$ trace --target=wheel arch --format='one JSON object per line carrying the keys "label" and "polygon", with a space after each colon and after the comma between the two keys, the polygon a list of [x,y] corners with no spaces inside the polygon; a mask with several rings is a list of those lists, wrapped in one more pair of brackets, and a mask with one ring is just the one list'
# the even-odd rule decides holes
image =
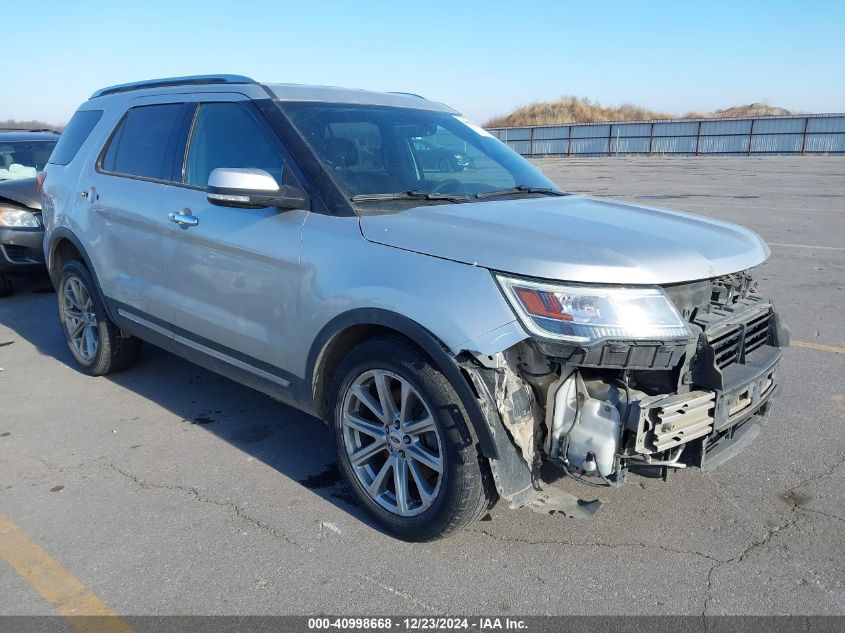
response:
{"label": "wheel arch", "polygon": [[408,340],[423,352],[451,383],[468,413],[484,456],[490,458],[497,458],[497,451],[485,417],[471,383],[442,342],[430,331],[407,317],[387,310],[371,308],[361,308],[339,315],[326,324],[317,336],[309,354],[306,375],[311,397],[318,416],[326,419],[328,390],[337,368],[344,356],[361,342],[379,335],[394,335]]}
{"label": "wheel arch", "polygon": [[46,254],[46,262],[49,275],[54,287],[58,288],[59,278],[64,263],[71,259],[80,259],[91,275],[101,303],[109,317],[114,320],[110,310],[109,302],[105,298],[91,260],[86,250],[77,236],[67,228],[59,227],[51,232],[49,244]]}

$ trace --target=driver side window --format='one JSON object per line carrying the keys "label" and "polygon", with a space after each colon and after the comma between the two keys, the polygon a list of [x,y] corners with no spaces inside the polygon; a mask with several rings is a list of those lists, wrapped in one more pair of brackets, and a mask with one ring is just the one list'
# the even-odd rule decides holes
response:
{"label": "driver side window", "polygon": [[191,132],[183,174],[183,183],[206,188],[210,172],[217,168],[258,168],[267,171],[281,184],[284,170],[284,163],[278,147],[274,142],[268,126],[262,124],[250,110],[241,103],[230,102],[200,103]]}

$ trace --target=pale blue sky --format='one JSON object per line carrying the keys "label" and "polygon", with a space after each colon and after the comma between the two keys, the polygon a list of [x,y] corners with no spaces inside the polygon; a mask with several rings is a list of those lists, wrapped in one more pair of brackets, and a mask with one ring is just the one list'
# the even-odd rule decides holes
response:
{"label": "pale blue sky", "polygon": [[107,85],[154,77],[221,72],[245,74],[261,81],[311,83],[414,92],[452,105],[477,121],[533,101],[571,93],[611,104],[631,102],[667,112],[720,108],[758,100],[806,112],[845,111],[845,2],[644,2],[462,1],[418,0],[411,2],[206,0],[202,1],[156,0],[134,3],[117,0],[43,0],[6,3],[3,9],[3,79],[0,90],[0,119],[39,119],[62,124],[95,89]]}

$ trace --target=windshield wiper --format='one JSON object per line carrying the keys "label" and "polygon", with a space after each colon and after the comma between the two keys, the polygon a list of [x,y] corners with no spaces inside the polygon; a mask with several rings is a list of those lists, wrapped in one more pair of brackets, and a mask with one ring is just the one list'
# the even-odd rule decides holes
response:
{"label": "windshield wiper", "polygon": [[352,202],[380,201],[399,200],[425,200],[458,202],[462,201],[466,201],[470,199],[469,195],[465,194],[444,194],[433,192],[426,192],[418,190],[410,190],[401,192],[387,193],[361,194],[350,197]]}
{"label": "windshield wiper", "polygon": [[571,194],[554,189],[539,187],[532,187],[521,185],[505,189],[484,192],[476,194],[476,199],[483,199],[500,196],[524,194],[541,194],[553,196],[566,196]]}

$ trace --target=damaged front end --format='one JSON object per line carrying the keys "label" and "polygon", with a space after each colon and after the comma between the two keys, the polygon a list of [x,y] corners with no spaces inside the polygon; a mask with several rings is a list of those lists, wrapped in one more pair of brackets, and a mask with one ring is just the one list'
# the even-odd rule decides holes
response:
{"label": "damaged front end", "polygon": [[[777,366],[790,335],[770,302],[760,297],[748,272],[742,272],[711,279],[634,292],[612,288],[603,294],[589,288],[551,287],[535,282],[515,282],[507,289],[531,337],[495,355],[469,354],[462,361],[484,408],[499,454],[490,464],[500,494],[514,507],[529,506],[542,511],[558,511],[570,516],[590,515],[598,505],[583,503],[543,484],[539,474],[543,463],[556,465],[572,478],[593,486],[619,486],[632,469],[666,477],[671,470],[693,466],[709,471],[744,449],[759,433],[762,422],[770,411],[778,383]],[[644,335],[624,337],[621,323],[639,318],[634,328]],[[599,335],[588,341],[590,321]]]}

